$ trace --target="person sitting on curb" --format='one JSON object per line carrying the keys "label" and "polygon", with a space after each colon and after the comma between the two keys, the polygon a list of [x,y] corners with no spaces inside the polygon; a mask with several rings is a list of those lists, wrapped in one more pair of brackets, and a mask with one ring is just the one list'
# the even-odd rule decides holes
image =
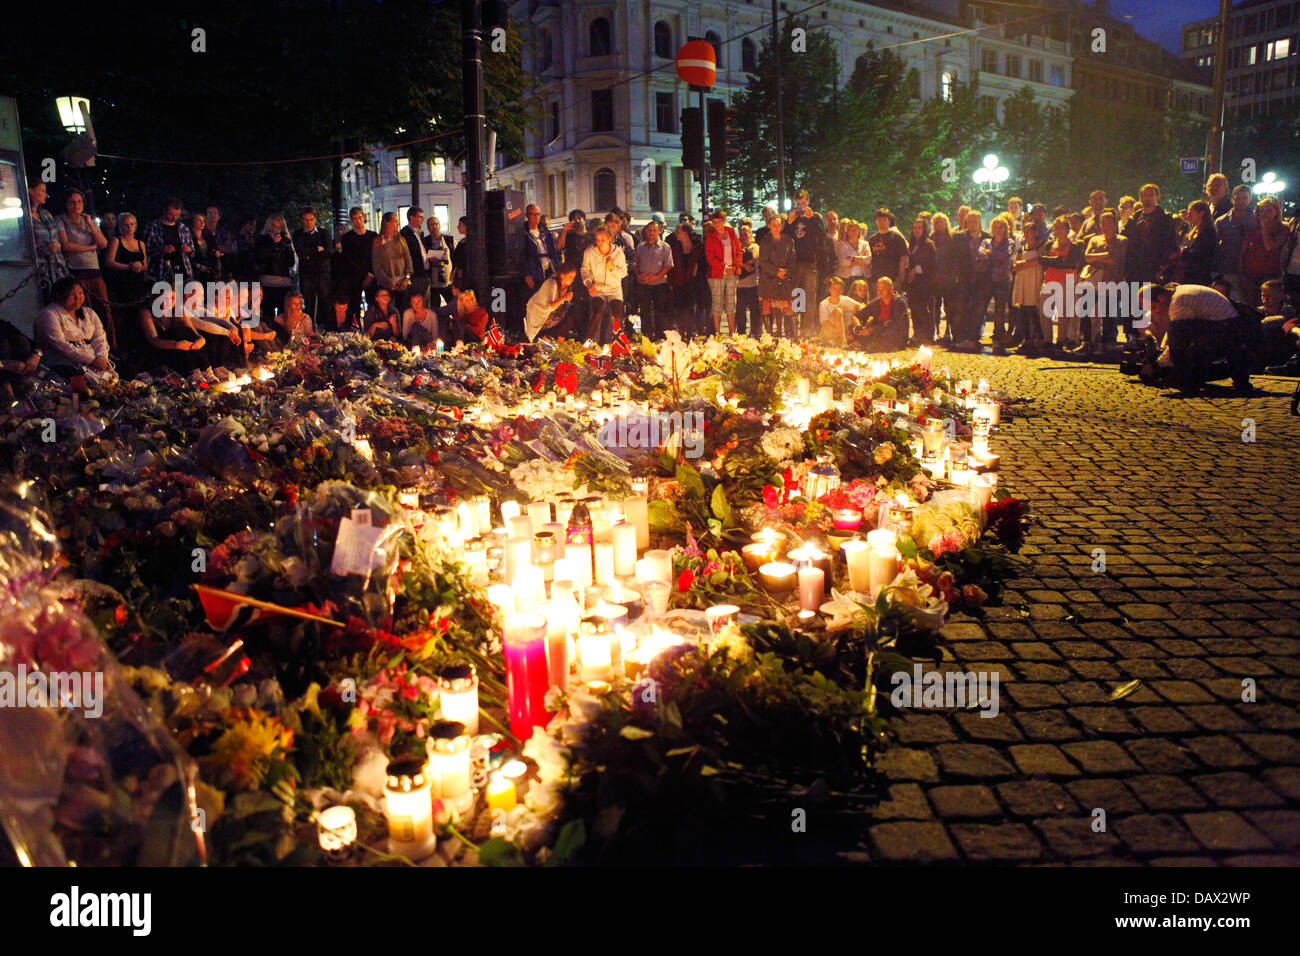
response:
{"label": "person sitting on curb", "polygon": [[881,276],[876,283],[877,297],[857,312],[855,318],[859,324],[852,331],[853,338],[859,347],[877,351],[892,351],[902,349],[907,341],[910,328],[910,314],[906,297],[895,293],[893,280],[887,276]]}

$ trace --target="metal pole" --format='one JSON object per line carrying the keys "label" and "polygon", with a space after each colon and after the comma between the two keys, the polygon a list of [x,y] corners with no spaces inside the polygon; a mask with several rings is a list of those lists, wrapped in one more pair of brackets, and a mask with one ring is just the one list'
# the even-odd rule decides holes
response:
{"label": "metal pole", "polygon": [[784,140],[782,94],[782,54],[779,24],[779,0],[772,0],[772,42],[776,65],[775,76],[775,138],[776,142],[778,191],[777,202],[778,214],[784,214],[784,205],[786,190],[784,159]]}
{"label": "metal pole", "polygon": [[1207,176],[1221,171],[1224,137],[1225,89],[1228,21],[1232,0],[1220,0],[1220,8],[1217,29],[1214,75],[1214,100],[1212,112],[1212,123],[1207,140],[1206,153],[1206,170]]}
{"label": "metal pole", "polygon": [[461,0],[463,40],[463,77],[462,94],[465,113],[464,130],[466,142],[466,187],[469,246],[467,260],[470,287],[476,291],[480,302],[484,301],[489,279],[486,246],[485,188],[482,135],[485,123],[481,56],[482,36],[480,0]]}
{"label": "metal pole", "polygon": [[709,191],[710,173],[708,132],[709,134],[707,105],[705,98],[705,87],[698,87],[699,94],[700,112],[702,130],[701,140],[704,144],[704,162],[701,168],[701,215],[700,219],[701,231],[709,213]]}

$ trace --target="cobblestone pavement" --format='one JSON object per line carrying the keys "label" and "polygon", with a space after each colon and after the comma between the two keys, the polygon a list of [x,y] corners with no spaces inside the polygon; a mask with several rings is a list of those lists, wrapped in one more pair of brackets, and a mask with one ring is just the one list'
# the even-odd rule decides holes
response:
{"label": "cobblestone pavement", "polygon": [[[999,673],[1001,713],[990,719],[971,711],[917,710],[899,721],[900,743],[883,760],[891,791],[868,830],[868,853],[876,862],[1107,865],[1300,865],[1300,498],[1292,492],[1300,472],[1300,419],[1288,414],[1294,379],[1255,377],[1265,395],[1234,397],[1224,388],[1190,400],[1136,384],[1111,366],[936,352],[935,361],[962,377],[987,378],[995,390],[1034,401],[994,435],[992,448],[1001,454],[1001,488],[1029,501],[1035,520],[1022,553],[1029,568],[1010,581],[1002,604],[979,616],[957,615],[945,629],[947,668]],[[1136,679],[1137,691],[1111,702],[1111,691]],[[1104,833],[1094,827],[1104,810]]]}

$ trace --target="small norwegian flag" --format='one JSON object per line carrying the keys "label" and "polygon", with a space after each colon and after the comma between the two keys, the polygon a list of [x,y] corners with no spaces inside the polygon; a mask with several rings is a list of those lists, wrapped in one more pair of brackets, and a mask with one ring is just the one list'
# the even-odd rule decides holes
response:
{"label": "small norwegian flag", "polygon": [[262,620],[279,615],[286,615],[336,627],[344,626],[328,618],[298,609],[263,601],[230,591],[203,585],[196,584],[192,587],[197,591],[209,625],[215,631],[225,631],[242,628]]}
{"label": "small norwegian flag", "polygon": [[614,339],[611,345],[610,351],[612,356],[617,357],[629,355],[631,350],[631,344],[624,329],[622,322],[616,317],[611,317],[612,321]]}
{"label": "small norwegian flag", "polygon": [[505,344],[505,340],[500,327],[495,319],[491,319],[489,324],[484,333],[484,343],[495,349],[501,349]]}

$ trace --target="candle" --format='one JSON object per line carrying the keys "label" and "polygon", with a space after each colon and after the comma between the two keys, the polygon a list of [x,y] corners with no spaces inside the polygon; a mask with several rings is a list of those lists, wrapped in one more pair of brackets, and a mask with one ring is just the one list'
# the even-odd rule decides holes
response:
{"label": "candle", "polygon": [[867,533],[866,539],[869,546],[874,549],[881,548],[897,548],[897,535],[892,529],[877,529]]}
{"label": "candle", "polygon": [[595,582],[600,585],[607,585],[613,583],[615,579],[615,546],[609,542],[596,542],[594,552]]}
{"label": "candle", "polygon": [[489,602],[498,608],[503,615],[510,615],[516,613],[516,600],[514,590],[510,585],[502,584],[493,584],[487,588],[487,597]]}
{"label": "candle", "polygon": [[799,378],[796,383],[799,404],[804,405],[808,404],[810,389],[810,384],[807,378]]}
{"label": "candle", "polygon": [[954,484],[960,486],[968,485],[970,480],[971,472],[967,459],[963,458],[959,459],[955,459],[949,463],[949,480]]}
{"label": "candle", "polygon": [[568,636],[571,629],[571,623],[578,620],[578,610],[571,598],[567,601],[555,600],[537,607],[547,620],[547,635],[546,642],[549,686],[567,691],[569,675],[569,663]]}
{"label": "candle", "polygon": [[899,558],[899,554],[896,548],[889,546],[870,548],[869,577],[869,592],[874,600],[878,595],[881,589],[889,585],[897,574],[897,566]]}
{"label": "candle", "polygon": [[574,498],[570,495],[560,496],[556,503],[556,522],[566,528],[570,518],[575,504]]}
{"label": "candle", "polygon": [[525,614],[512,614],[506,618],[503,633],[503,655],[505,660],[511,733],[522,742],[532,736],[532,726],[545,726],[551,719],[545,708],[545,696],[550,685],[547,658],[547,621],[541,614],[533,612]]}
{"label": "candle", "polygon": [[461,534],[467,538],[479,537],[480,533],[478,521],[478,511],[475,505],[469,501],[462,501],[457,507],[458,527]]}
{"label": "candle", "polygon": [[357,825],[355,811],[349,806],[338,805],[326,808],[317,815],[318,835],[319,844],[324,851],[331,852],[343,850],[352,845],[357,837]]}
{"label": "candle", "polygon": [[543,531],[533,535],[533,554],[535,563],[542,569],[544,581],[550,581],[554,575],[554,567],[557,556],[557,550],[554,537],[551,532]]}
{"label": "candle", "polygon": [[969,499],[972,505],[978,510],[986,509],[990,502],[993,490],[993,483],[988,479],[992,476],[975,475],[970,479],[969,492]]}
{"label": "candle", "polygon": [[833,386],[820,386],[818,394],[817,407],[822,411],[829,410],[833,404]]}
{"label": "candle", "polygon": [[730,604],[710,606],[705,613],[711,636],[717,637],[724,627],[733,622],[741,611],[738,606]]}
{"label": "candle", "polygon": [[516,790],[514,782],[499,774],[494,774],[489,781],[487,789],[487,799],[489,810],[508,812],[516,806],[517,801]]}
{"label": "candle", "polygon": [[888,527],[898,535],[911,536],[913,527],[915,508],[903,501],[890,504],[888,510]]}
{"label": "candle", "polygon": [[636,494],[624,500],[623,504],[625,509],[627,522],[633,525],[636,533],[635,546],[638,552],[649,547],[648,501],[644,494]]}
{"label": "candle", "polygon": [[795,565],[796,569],[804,567],[814,567],[823,570],[824,581],[833,581],[833,568],[831,555],[810,543],[804,545],[789,552],[788,559]]}
{"label": "candle", "polygon": [[531,538],[534,533],[534,530],[531,518],[526,515],[520,515],[508,518],[507,523],[508,533],[511,538]]}
{"label": "candle", "polygon": [[506,540],[504,552],[503,579],[507,582],[513,582],[516,575],[520,569],[532,564],[532,542],[531,535],[520,537],[511,537]]}
{"label": "candle", "polygon": [[667,612],[671,594],[671,586],[667,581],[649,580],[641,584],[642,594],[653,618],[661,617]]}
{"label": "candle", "polygon": [[584,621],[578,641],[578,646],[582,681],[601,680],[610,680],[613,674],[610,634],[603,628],[597,627]]}
{"label": "candle", "polygon": [[815,611],[819,609],[824,599],[824,587],[825,575],[820,568],[809,566],[798,570],[798,580],[800,603],[801,609],[807,611]]}
{"label": "candle", "polygon": [[545,581],[542,569],[534,565],[529,564],[518,569],[512,581],[516,602],[516,610],[520,613],[534,610],[538,604],[545,600]]}
{"label": "candle", "polygon": [[528,505],[527,514],[531,521],[535,533],[544,529],[545,526],[551,522],[551,506],[548,502],[531,501]]}
{"label": "candle", "polygon": [[433,796],[449,801],[460,813],[468,812],[472,807],[474,798],[471,783],[470,738],[464,725],[458,722],[445,720],[433,723],[429,729],[429,738],[427,746],[429,774]]}
{"label": "candle", "polygon": [[567,584],[570,593],[576,592],[578,586],[577,583],[579,571],[576,565],[565,558],[559,558],[554,562],[553,581],[551,591],[552,595],[558,594],[561,583]]}
{"label": "candle", "polygon": [[487,543],[483,538],[478,537],[465,542],[463,549],[465,562],[468,567],[471,584],[476,587],[487,587],[489,583],[487,548]]}
{"label": "candle", "polygon": [[470,664],[448,665],[440,671],[438,680],[441,715],[444,720],[457,722],[464,725],[468,734],[473,735],[478,733],[479,717],[478,682],[474,666]]}
{"label": "candle", "polygon": [[979,379],[978,392],[982,395],[988,393],[990,389],[989,384],[986,379]]}
{"label": "candle", "polygon": [[841,508],[833,510],[832,517],[835,530],[856,531],[860,528],[863,518],[862,509],[854,508]]}
{"label": "candle", "polygon": [[859,539],[853,539],[844,543],[843,549],[848,567],[851,590],[861,593],[868,593],[870,586],[870,558],[871,546],[867,541]]}
{"label": "candle", "polygon": [[384,812],[388,828],[390,853],[413,860],[418,860],[428,856],[437,846],[432,827],[432,799],[430,782],[424,762],[413,757],[388,762]]}
{"label": "candle", "polygon": [[636,562],[636,581],[643,583],[657,580],[671,583],[672,577],[671,551],[658,549],[646,552],[645,557]]}
{"label": "candle", "polygon": [[797,581],[796,570],[793,565],[783,562],[770,562],[760,567],[759,572],[762,583],[769,591],[778,593],[793,590]]}
{"label": "candle", "polygon": [[611,532],[613,555],[613,573],[619,577],[634,576],[637,559],[637,540],[638,534],[637,527],[632,523],[626,521],[613,525]]}
{"label": "candle", "polygon": [[[522,509],[519,502],[512,499],[502,501],[500,506],[503,522],[509,527],[510,520],[522,514]],[[529,534],[532,533],[530,528]]]}
{"label": "candle", "polygon": [[923,434],[923,452],[926,457],[940,455],[943,449],[944,433],[944,422],[939,419],[929,419],[926,423]]}
{"label": "candle", "polygon": [[399,504],[408,509],[417,509],[419,505],[419,493],[414,490],[405,490],[399,493]]}
{"label": "candle", "polygon": [[565,548],[565,557],[566,565],[574,580],[583,588],[591,586],[593,580],[592,551],[590,544],[568,544]]}
{"label": "candle", "polygon": [[477,510],[478,518],[478,534],[486,534],[488,529],[492,528],[491,507],[491,501],[487,495],[477,495],[469,499]]}
{"label": "candle", "polygon": [[444,353],[445,349],[445,342],[440,338],[436,340],[436,352],[440,355]]}

